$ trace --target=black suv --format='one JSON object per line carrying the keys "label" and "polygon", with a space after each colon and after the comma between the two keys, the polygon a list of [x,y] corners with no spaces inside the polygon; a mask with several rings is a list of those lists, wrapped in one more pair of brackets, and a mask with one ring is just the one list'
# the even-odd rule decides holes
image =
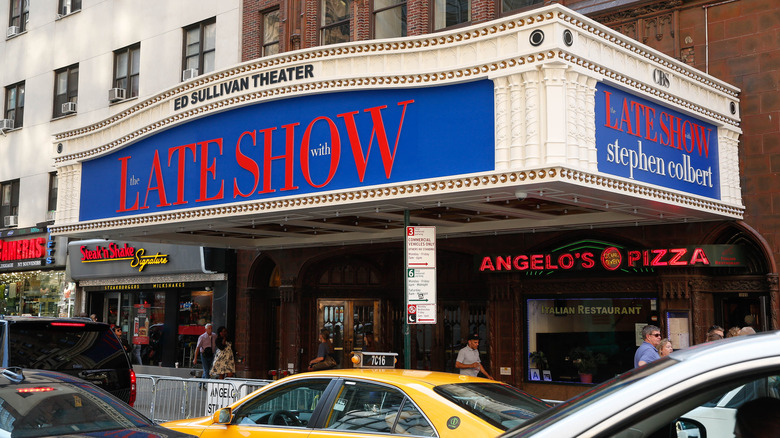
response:
{"label": "black suv", "polygon": [[107,324],[79,318],[60,318],[17,316],[0,316],[0,354],[2,367],[18,367],[48,370],[54,370],[83,379],[107,391],[132,406],[136,396],[136,377],[127,355],[118,339]]}

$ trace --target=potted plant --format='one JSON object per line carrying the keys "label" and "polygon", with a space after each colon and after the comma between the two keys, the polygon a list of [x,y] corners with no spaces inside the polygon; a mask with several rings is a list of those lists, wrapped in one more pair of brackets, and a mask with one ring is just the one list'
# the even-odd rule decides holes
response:
{"label": "potted plant", "polygon": [[599,365],[606,364],[606,357],[601,353],[595,354],[591,351],[585,348],[577,347],[570,352],[570,358],[572,362],[576,367],[580,376],[581,383],[592,383],[592,377],[596,372]]}

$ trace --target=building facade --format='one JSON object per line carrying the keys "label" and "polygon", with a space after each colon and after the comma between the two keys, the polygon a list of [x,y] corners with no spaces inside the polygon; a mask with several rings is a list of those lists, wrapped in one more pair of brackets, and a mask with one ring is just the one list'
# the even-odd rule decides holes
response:
{"label": "building facade", "polygon": [[[0,294],[3,314],[54,316],[74,316],[93,313],[102,321],[121,325],[132,341],[134,314],[121,311],[141,302],[140,293],[119,288],[114,278],[110,295],[94,287],[87,291],[70,274],[67,264],[68,235],[52,236],[49,228],[56,219],[58,199],[72,195],[59,189],[59,175],[53,161],[63,149],[51,140],[57,132],[75,132],[86,126],[120,116],[139,102],[155,98],[159,92],[190,78],[232,66],[241,60],[240,37],[241,5],[239,1],[133,2],[79,0],[9,1],[0,2],[0,23],[4,23],[5,38],[0,39],[0,81],[3,99],[0,123]],[[220,323],[226,325],[227,319],[222,308]],[[172,367],[175,361],[172,354],[168,361]]]}
{"label": "building facade", "polygon": [[[402,360],[417,369],[454,370],[454,358],[467,333],[479,333],[483,358],[494,376],[548,398],[564,398],[584,389],[575,358],[588,351],[600,366],[591,373],[595,382],[630,368],[638,327],[655,322],[679,349],[702,341],[708,325],[754,325],[759,331],[777,327],[777,284],[772,243],[745,218],[751,207],[743,202],[743,102],[737,87],[702,70],[698,54],[716,42],[700,42],[699,11],[714,21],[718,6],[683,2],[626,2],[609,11],[597,2],[565,3],[599,21],[560,6],[525,2],[243,2],[241,63],[166,88],[153,97],[132,102],[123,113],[54,135],[55,163],[66,196],[59,197],[54,235],[236,248],[235,331],[237,351],[246,353],[239,374],[265,378],[271,370],[301,371],[314,352],[319,328],[330,328],[343,364],[350,350],[363,348],[363,334],[371,332],[382,350],[402,351]],[[434,324],[418,324],[408,293],[410,272],[404,261],[407,227],[436,227],[436,251]],[[640,15],[621,13],[629,6]]]}

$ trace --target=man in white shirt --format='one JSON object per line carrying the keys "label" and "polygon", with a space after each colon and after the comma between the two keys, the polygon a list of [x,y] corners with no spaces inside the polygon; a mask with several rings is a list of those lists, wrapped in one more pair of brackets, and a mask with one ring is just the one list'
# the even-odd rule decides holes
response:
{"label": "man in white shirt", "polygon": [[205,326],[205,332],[199,336],[196,346],[195,353],[193,359],[193,366],[197,363],[198,356],[202,357],[201,358],[203,373],[203,378],[208,380],[211,367],[213,363],[215,351],[216,350],[215,343],[217,336],[213,331],[212,324],[208,322]]}
{"label": "man in white shirt", "polygon": [[475,333],[469,336],[467,341],[467,345],[459,351],[455,365],[460,370],[460,374],[464,375],[477,376],[480,372],[488,378],[492,380],[492,378],[481,364],[478,347],[480,339],[479,335]]}

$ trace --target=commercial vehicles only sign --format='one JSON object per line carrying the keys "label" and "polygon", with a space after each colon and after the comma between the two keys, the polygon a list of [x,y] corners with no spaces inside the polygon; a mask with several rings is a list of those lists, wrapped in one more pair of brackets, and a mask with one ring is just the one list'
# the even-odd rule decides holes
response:
{"label": "commercial vehicles only sign", "polygon": [[436,232],[435,227],[406,227],[406,265],[405,270],[406,286],[407,320],[409,324],[436,324]]}

